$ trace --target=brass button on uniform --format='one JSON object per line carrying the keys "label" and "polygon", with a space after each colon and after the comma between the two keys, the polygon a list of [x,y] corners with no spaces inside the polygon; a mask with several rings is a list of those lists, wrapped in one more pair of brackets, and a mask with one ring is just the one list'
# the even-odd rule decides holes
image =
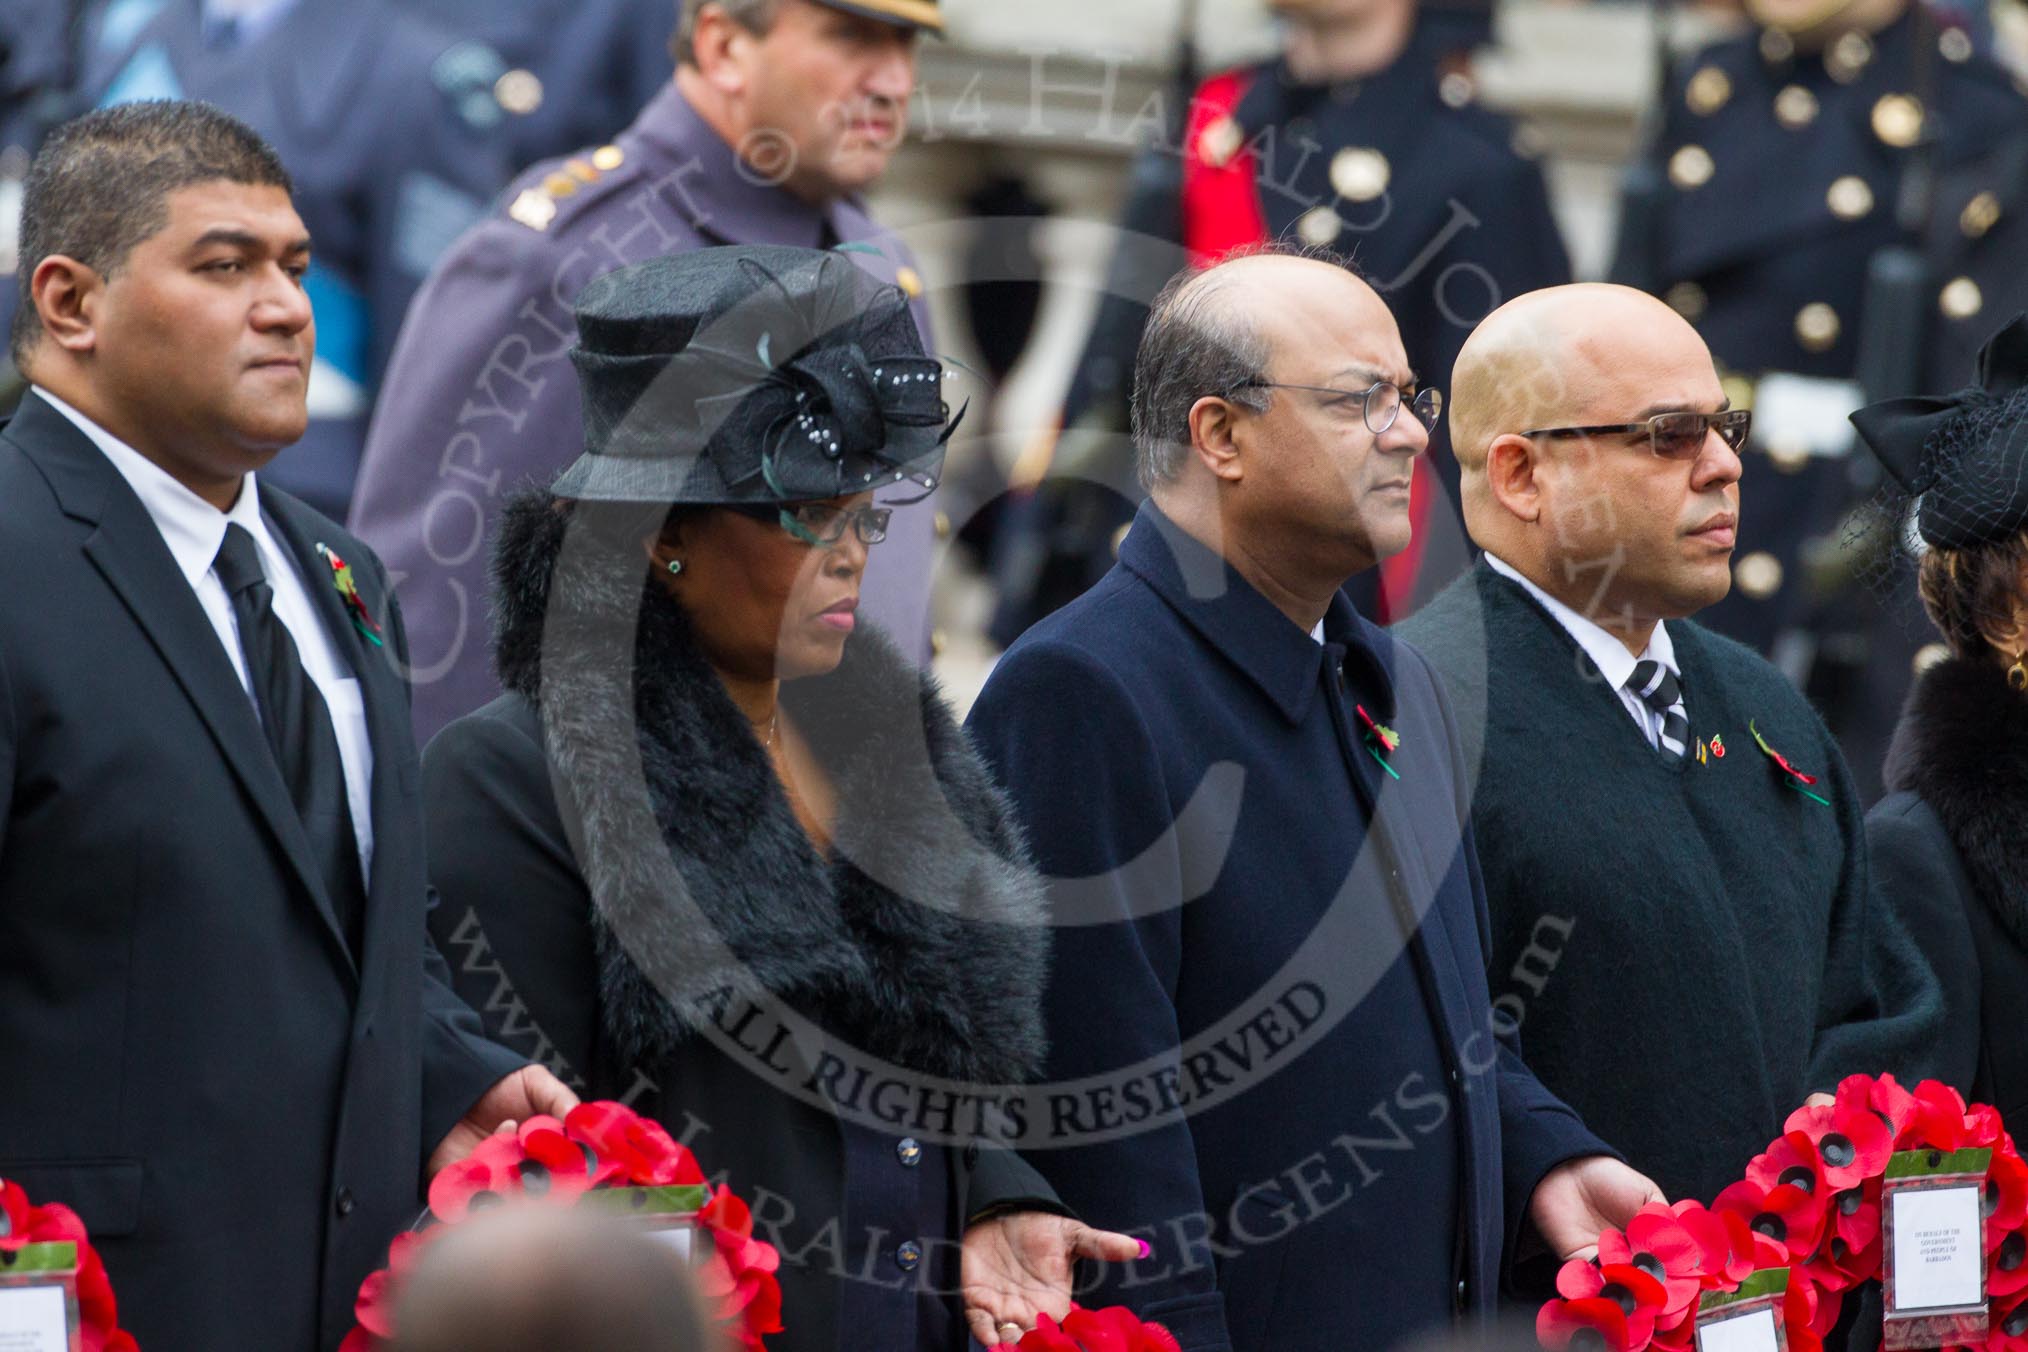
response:
{"label": "brass button on uniform", "polygon": [[1948,319],[1963,320],[1976,316],[1983,307],[1983,295],[1978,285],[1969,276],[1960,276],[1945,284],[1939,296],[1939,305],[1942,312]]}
{"label": "brass button on uniform", "polygon": [[1664,297],[1666,303],[1686,320],[1695,323],[1704,313],[1708,304],[1708,296],[1702,287],[1695,282],[1685,281],[1670,287]]}
{"label": "brass button on uniform", "polygon": [[1297,221],[1296,230],[1299,236],[1305,243],[1319,247],[1328,245],[1337,238],[1342,229],[1342,222],[1333,207],[1321,205],[1307,210]]}
{"label": "brass button on uniform", "polygon": [[1833,307],[1823,302],[1811,302],[1797,312],[1794,323],[1795,336],[1802,347],[1811,353],[1822,353],[1836,344],[1841,331],[1841,321]]}
{"label": "brass button on uniform", "polygon": [[1981,191],[1972,198],[1961,211],[1959,222],[1961,231],[1967,238],[1979,238],[1985,235],[1999,219],[2002,213],[2001,205],[1996,195],[1990,191]]}
{"label": "brass button on uniform", "polygon": [[1734,570],[1735,581],[1744,595],[1753,600],[1764,600],[1775,594],[1781,588],[1784,570],[1779,560],[1771,554],[1761,550],[1747,555],[1738,561]]}
{"label": "brass button on uniform", "polygon": [[494,97],[502,108],[512,114],[525,115],[535,112],[543,102],[544,88],[540,78],[528,69],[515,68],[507,71],[498,77],[493,86]]}
{"label": "brass button on uniform", "polygon": [[897,268],[895,275],[895,283],[909,299],[916,299],[923,293],[924,285],[919,273],[912,267],[904,265]]}
{"label": "brass button on uniform", "polygon": [[587,183],[595,181],[599,176],[598,172],[590,162],[584,159],[574,157],[566,161],[565,171],[580,182]]}
{"label": "brass button on uniform", "polygon": [[1669,164],[1669,176],[1674,186],[1684,190],[1694,190],[1709,181],[1716,169],[1711,156],[1702,146],[1691,144],[1679,148],[1671,157]]}
{"label": "brass button on uniform", "polygon": [[1871,124],[1875,134],[1882,143],[1894,148],[1906,148],[1915,144],[1923,130],[1924,114],[1922,104],[1911,95],[1895,93],[1882,96],[1873,106]]}
{"label": "brass button on uniform", "polygon": [[1807,444],[1787,440],[1768,444],[1766,454],[1771,465],[1779,473],[1790,475],[1800,472],[1809,462],[1810,454]]}
{"label": "brass button on uniform", "polygon": [[1774,111],[1777,121],[1786,129],[1799,130],[1811,125],[1817,117],[1819,106],[1818,98],[1807,88],[1801,85],[1791,84],[1781,89],[1774,100]]}
{"label": "brass button on uniform", "polygon": [[1198,153],[1203,162],[1215,168],[1228,164],[1238,152],[1244,140],[1243,133],[1236,121],[1229,116],[1220,116],[1208,124],[1201,133],[1197,145]]}
{"label": "brass button on uniform", "polygon": [[1347,201],[1362,202],[1373,200],[1385,192],[1391,177],[1391,165],[1380,151],[1366,147],[1345,147],[1335,154],[1330,165],[1329,178],[1334,191]]}
{"label": "brass button on uniform", "polygon": [[1763,60],[1771,64],[1779,64],[1790,60],[1794,54],[1794,42],[1787,33],[1777,28],[1768,28],[1763,30],[1758,41],[1758,47]]}
{"label": "brass button on uniform", "polygon": [[509,207],[508,213],[511,219],[534,230],[544,231],[555,217],[557,209],[554,199],[533,187],[520,193]]}
{"label": "brass button on uniform", "polygon": [[1827,193],[1827,204],[1834,215],[1843,220],[1858,220],[1872,211],[1875,200],[1873,192],[1865,180],[1855,175],[1847,175],[1834,180]]}
{"label": "brass button on uniform", "polygon": [[578,181],[566,173],[559,172],[550,175],[544,180],[543,189],[553,197],[565,197],[577,192]]}
{"label": "brass button on uniform", "polygon": [[1947,28],[1938,37],[1938,50],[1945,59],[1955,64],[1961,64],[1971,59],[1974,53],[1974,44],[1970,37],[1962,28]]}
{"label": "brass button on uniform", "polygon": [[1831,77],[1841,83],[1852,83],[1872,61],[1874,54],[1874,44],[1865,34],[1854,31],[1841,35],[1831,46],[1825,57],[1826,68]]}
{"label": "brass button on uniform", "polygon": [[1731,97],[1732,83],[1724,71],[1716,66],[1707,65],[1697,70],[1687,83],[1685,97],[1687,105],[1694,114],[1708,116],[1722,109]]}
{"label": "brass button on uniform", "polygon": [[624,162],[624,152],[617,145],[607,144],[594,151],[591,158],[594,166],[605,173],[619,168]]}
{"label": "brass button on uniform", "polygon": [[1447,106],[1454,109],[1461,109],[1470,105],[1476,100],[1476,86],[1471,76],[1463,71],[1453,71],[1444,75],[1439,83],[1438,92],[1440,100]]}

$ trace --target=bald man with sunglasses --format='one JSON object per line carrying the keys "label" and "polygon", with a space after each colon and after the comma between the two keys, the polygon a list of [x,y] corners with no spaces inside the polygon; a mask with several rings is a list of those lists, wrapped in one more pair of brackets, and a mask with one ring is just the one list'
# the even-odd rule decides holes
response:
{"label": "bald man with sunglasses", "polygon": [[1690,618],[1726,595],[1735,543],[1755,536],[1740,514],[1741,457],[1751,415],[1729,406],[1709,351],[1694,329],[1660,301],[1625,287],[1582,284],[1527,293],[1493,312],[1466,342],[1455,368],[1451,412],[1467,529],[1484,557],[1398,631],[1430,657],[1451,692],[1476,780],[1472,812],[1491,916],[1495,1016],[1519,1026],[1531,1068],[1670,1196],[1710,1200],[1812,1094],[1857,1071],[1919,1077],[1942,1014],[1941,997],[1898,924],[1870,896],[1860,802],[1835,743],[1810,705],[1769,662]]}

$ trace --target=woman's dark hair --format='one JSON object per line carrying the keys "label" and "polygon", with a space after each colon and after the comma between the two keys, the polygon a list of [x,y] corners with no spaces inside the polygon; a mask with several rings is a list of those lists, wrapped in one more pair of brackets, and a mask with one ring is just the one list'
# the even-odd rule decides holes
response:
{"label": "woman's dark hair", "polygon": [[2028,568],[2028,531],[2004,541],[1958,550],[1931,549],[1922,557],[1917,582],[1923,605],[1955,656],[1972,661],[1988,660],[1992,653],[1991,633],[2013,630]]}

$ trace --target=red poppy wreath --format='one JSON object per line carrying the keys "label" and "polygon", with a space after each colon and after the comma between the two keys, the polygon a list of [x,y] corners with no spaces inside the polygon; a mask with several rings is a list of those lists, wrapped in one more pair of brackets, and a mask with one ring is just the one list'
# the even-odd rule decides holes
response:
{"label": "red poppy wreath", "polygon": [[582,1103],[561,1121],[551,1117],[532,1117],[514,1132],[491,1135],[465,1159],[440,1171],[430,1185],[428,1214],[419,1228],[397,1236],[390,1246],[388,1266],[367,1276],[355,1302],[356,1325],[339,1352],[376,1352],[394,1336],[393,1312],[397,1291],[423,1247],[474,1212],[508,1200],[560,1205],[594,1204],[640,1215],[682,1217],[704,1241],[693,1253],[697,1279],[708,1306],[740,1346],[763,1352],[765,1336],[782,1330],[777,1250],[754,1237],[750,1209],[726,1187],[711,1188],[693,1154],[654,1122],[614,1101]]}
{"label": "red poppy wreath", "polygon": [[1707,1207],[1693,1200],[1644,1207],[1622,1230],[1602,1233],[1596,1259],[1568,1261],[1557,1276],[1558,1297],[1540,1308],[1535,1326],[1544,1348],[1632,1352],[1697,1348],[1699,1329],[1751,1303],[1768,1312],[1770,1344],[1798,1352],[1822,1352],[1822,1340],[1838,1321],[1847,1293],[1882,1276],[1894,1245],[1882,1192],[1924,1182],[1979,1189],[1971,1223],[1984,1252],[1967,1256],[1975,1279],[1983,1266],[1983,1294],[1942,1320],[1916,1318],[1898,1341],[1890,1309],[1888,1345],[1998,1352],[2028,1352],[2028,1170],[1995,1108],[1966,1102],[1949,1086],[1926,1080],[1911,1093],[1886,1076],[1851,1076],[1838,1087],[1834,1105],[1802,1107],[1788,1118],[1782,1135]]}
{"label": "red poppy wreath", "polygon": [[[135,1339],[118,1327],[116,1301],[106,1270],[79,1217],[69,1207],[56,1203],[35,1206],[19,1184],[0,1180],[0,1284],[61,1284],[74,1290],[74,1309],[81,1352],[135,1352]],[[66,1293],[67,1318],[71,1297]]]}

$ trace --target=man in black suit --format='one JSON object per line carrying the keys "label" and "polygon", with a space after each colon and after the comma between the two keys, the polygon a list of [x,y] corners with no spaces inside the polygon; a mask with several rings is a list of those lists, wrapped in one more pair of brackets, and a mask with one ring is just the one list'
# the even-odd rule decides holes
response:
{"label": "man in black suit", "polygon": [[126,1326],[150,1352],[203,1348],[330,1349],[348,1329],[356,1286],[419,1207],[420,1182],[503,1120],[571,1106],[569,1090],[480,1036],[476,1019],[449,991],[424,929],[426,886],[403,666],[406,639],[382,567],[352,536],[253,475],[303,433],[314,324],[302,284],[311,248],[275,154],[243,125],[199,103],[150,103],[97,112],[59,129],[43,147],[25,183],[14,359],[32,386],[0,444],[0,1030],[0,1177],[78,1210],[104,1256]]}

